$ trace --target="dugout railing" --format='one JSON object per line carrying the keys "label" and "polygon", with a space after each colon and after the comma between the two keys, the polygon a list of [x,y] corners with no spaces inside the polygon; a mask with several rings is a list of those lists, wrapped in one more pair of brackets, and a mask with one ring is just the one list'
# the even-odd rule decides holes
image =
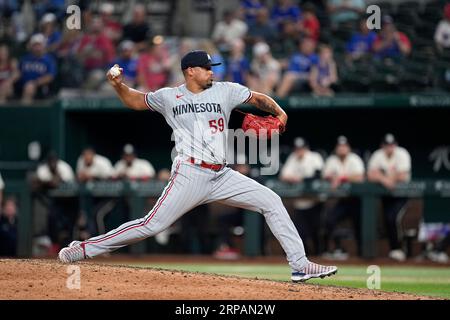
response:
{"label": "dugout railing", "polygon": [[[292,199],[309,196],[319,196],[329,198],[354,196],[361,198],[361,213],[362,257],[367,258],[373,258],[377,256],[377,226],[378,208],[377,203],[382,196],[416,198],[424,200],[424,220],[428,222],[449,222],[450,218],[448,214],[450,206],[450,180],[417,180],[400,184],[394,190],[388,190],[377,184],[367,182],[351,184],[344,184],[333,190],[328,182],[321,180],[317,180],[300,184],[287,184],[275,179],[268,179],[264,184],[285,199]],[[75,197],[79,199],[81,209],[87,211],[92,210],[89,199],[93,197],[126,197],[130,206],[130,219],[142,218],[145,214],[145,201],[149,198],[158,198],[166,183],[158,181],[141,182],[131,181],[102,181],[83,184],[66,184],[47,192],[50,197]],[[20,214],[18,230],[18,254],[22,257],[30,257],[32,253],[32,237],[33,215],[31,201],[32,197],[30,187],[25,183],[16,182],[8,184],[7,192],[19,195],[20,209]],[[244,212],[244,255],[249,256],[258,256],[262,254],[261,240],[263,236],[261,226],[264,222],[262,215],[251,212]],[[145,241],[130,246],[130,254],[146,254]],[[441,205],[426,206],[428,202],[434,204],[438,200]]]}

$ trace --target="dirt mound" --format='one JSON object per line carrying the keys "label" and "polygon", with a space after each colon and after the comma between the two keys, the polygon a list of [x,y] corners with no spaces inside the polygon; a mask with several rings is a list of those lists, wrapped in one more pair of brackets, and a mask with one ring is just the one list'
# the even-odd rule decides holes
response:
{"label": "dirt mound", "polygon": [[[265,280],[241,278],[208,274],[183,272],[166,270],[134,268],[123,266],[115,266],[85,262],[69,266],[51,260],[14,260],[2,259],[0,263],[0,299],[139,299],[162,300],[232,300],[236,299],[247,300],[286,300],[337,299],[341,300],[356,299],[429,299],[426,297],[404,294],[308,284],[295,284]],[[77,267],[79,267],[79,279],[80,289],[76,289],[78,282],[76,277]],[[68,289],[68,284],[75,289]]]}

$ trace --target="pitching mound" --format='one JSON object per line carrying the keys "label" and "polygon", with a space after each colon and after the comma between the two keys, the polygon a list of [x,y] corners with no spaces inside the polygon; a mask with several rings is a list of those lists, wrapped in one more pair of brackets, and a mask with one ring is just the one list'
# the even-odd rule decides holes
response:
{"label": "pitching mound", "polygon": [[0,260],[0,299],[120,299],[183,300],[193,299],[200,300],[230,300],[235,299],[250,300],[337,299],[342,300],[353,299],[429,299],[425,297],[404,294],[308,284],[296,284],[254,279],[248,279],[208,274],[182,272],[166,270],[133,268],[122,266],[114,266],[85,262],[76,264],[80,269],[80,289],[68,289],[67,285],[72,286],[77,284],[73,268],[55,261],[45,260],[5,260]]}

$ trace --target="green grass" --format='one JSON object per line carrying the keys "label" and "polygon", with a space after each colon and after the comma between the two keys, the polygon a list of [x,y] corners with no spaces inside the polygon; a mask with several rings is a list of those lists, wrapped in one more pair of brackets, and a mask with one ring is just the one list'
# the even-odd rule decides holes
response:
{"label": "green grass", "polygon": [[[381,286],[380,290],[400,292],[432,296],[450,299],[450,268],[417,267],[391,266],[381,266]],[[127,265],[147,268],[148,267],[196,272],[211,273],[236,276],[250,278],[267,279],[279,281],[290,281],[290,269],[287,265],[265,264],[256,265],[252,264],[219,263],[211,264],[175,263],[159,263],[155,264],[141,263],[133,263]],[[329,278],[310,280],[308,283],[339,286],[355,288],[367,288],[367,279],[372,274],[367,272],[367,266],[340,266],[337,275]]]}

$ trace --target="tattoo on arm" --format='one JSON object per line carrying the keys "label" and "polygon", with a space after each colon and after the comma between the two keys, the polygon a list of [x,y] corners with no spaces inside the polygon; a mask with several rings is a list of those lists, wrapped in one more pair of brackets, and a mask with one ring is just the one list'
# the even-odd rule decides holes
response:
{"label": "tattoo on arm", "polygon": [[280,112],[279,108],[275,101],[274,102],[271,98],[264,95],[254,95],[253,102],[254,106],[266,112],[270,113],[274,115],[278,115]]}

